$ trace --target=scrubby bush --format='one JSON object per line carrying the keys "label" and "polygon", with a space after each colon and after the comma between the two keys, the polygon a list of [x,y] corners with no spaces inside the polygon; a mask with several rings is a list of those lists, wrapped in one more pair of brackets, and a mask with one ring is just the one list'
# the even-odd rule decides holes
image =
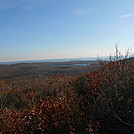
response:
{"label": "scrubby bush", "polygon": [[126,133],[131,134],[134,130],[134,59],[133,57],[127,58],[120,55],[119,56],[119,52],[116,47],[116,56],[108,61],[102,63],[108,63],[106,64],[101,64],[100,68],[94,72],[88,73],[90,74],[85,74],[80,77],[76,80],[76,85],[75,87],[77,92],[82,99],[81,98],[80,106],[82,110],[86,111],[86,113],[91,115],[93,121],[94,120],[99,120],[101,126],[100,131],[100,133]]}
{"label": "scrubby bush", "polygon": [[100,66],[97,70],[90,73],[85,73],[78,76],[68,76],[59,74],[48,77],[42,77],[23,79],[1,80],[0,83],[0,133],[5,134],[11,133],[16,134],[20,133],[21,134],[27,133],[28,134],[32,133],[35,134],[41,133],[52,134],[105,134],[111,134],[115,133],[122,134],[131,134],[134,130],[134,57],[129,58],[121,56],[121,55],[116,47],[116,54],[114,58],[110,58],[110,60],[105,62],[100,62]]}

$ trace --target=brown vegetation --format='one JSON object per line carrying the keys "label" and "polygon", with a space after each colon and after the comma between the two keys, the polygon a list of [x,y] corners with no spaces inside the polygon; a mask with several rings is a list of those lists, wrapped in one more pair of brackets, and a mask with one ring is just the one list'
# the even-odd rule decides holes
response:
{"label": "brown vegetation", "polygon": [[46,76],[39,75],[35,77],[30,76],[7,79],[1,79],[0,82],[0,133],[5,134],[12,133],[16,134],[20,133],[24,134],[25,133],[29,134],[31,133],[35,134],[39,133],[54,134],[114,134],[131,134],[134,130],[134,58],[125,59],[121,59],[117,54],[116,58],[112,60],[112,59],[105,64],[101,63],[101,66],[94,71],[85,73],[78,75],[71,75],[57,74],[50,76],[44,77]]}

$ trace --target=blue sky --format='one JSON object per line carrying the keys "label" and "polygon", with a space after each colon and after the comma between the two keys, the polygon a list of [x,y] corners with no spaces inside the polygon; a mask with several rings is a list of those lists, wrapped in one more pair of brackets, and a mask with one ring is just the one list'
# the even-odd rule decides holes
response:
{"label": "blue sky", "polygon": [[73,58],[84,57],[96,57],[97,55],[102,56],[106,56],[114,53],[114,49],[115,43],[119,41],[119,49],[123,51],[127,48],[132,48],[134,45],[134,0],[0,0],[0,61],[30,60],[47,59]]}

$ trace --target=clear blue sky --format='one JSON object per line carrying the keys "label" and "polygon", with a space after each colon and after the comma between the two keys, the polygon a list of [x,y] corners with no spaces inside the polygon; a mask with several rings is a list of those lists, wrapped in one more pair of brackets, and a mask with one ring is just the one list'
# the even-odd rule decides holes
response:
{"label": "clear blue sky", "polygon": [[132,48],[134,45],[134,0],[0,0],[0,61],[30,60],[45,59],[73,58],[82,57],[97,57],[97,53],[100,56],[105,56],[109,55],[114,52],[114,47],[116,42],[120,41],[119,49],[123,50],[128,47]]}

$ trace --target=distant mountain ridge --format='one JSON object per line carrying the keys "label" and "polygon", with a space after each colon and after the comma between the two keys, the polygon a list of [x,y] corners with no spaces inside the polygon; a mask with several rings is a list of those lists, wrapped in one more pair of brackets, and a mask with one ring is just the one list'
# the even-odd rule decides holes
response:
{"label": "distant mountain ridge", "polygon": [[[95,57],[85,57],[83,58],[73,58],[59,59],[51,59],[37,60],[33,60],[19,61],[14,61],[4,62],[0,62],[0,65],[5,64],[9,65],[13,64],[24,63],[30,63],[43,62],[63,62],[76,61],[85,61],[96,60],[99,58]],[[100,57],[103,58],[105,57]]]}
{"label": "distant mountain ridge", "polygon": [[[0,65],[5,65],[3,64],[8,65],[23,63],[33,63],[48,62],[63,62],[78,61],[86,61],[99,60],[97,59],[104,60],[109,60],[109,56],[105,56],[101,57],[87,57],[73,58],[58,59],[51,59],[37,60],[31,60],[17,61],[2,62],[0,62]],[[131,59],[132,58],[133,60],[133,56],[128,57]],[[110,57],[115,57],[113,56],[112,56]]]}

